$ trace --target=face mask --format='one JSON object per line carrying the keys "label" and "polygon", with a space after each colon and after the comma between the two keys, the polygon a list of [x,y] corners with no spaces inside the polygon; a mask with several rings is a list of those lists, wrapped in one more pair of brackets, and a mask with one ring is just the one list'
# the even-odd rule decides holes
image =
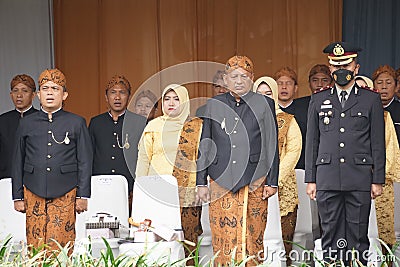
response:
{"label": "face mask", "polygon": [[332,73],[335,81],[338,85],[343,86],[347,85],[354,77],[354,72],[346,69],[339,69]]}

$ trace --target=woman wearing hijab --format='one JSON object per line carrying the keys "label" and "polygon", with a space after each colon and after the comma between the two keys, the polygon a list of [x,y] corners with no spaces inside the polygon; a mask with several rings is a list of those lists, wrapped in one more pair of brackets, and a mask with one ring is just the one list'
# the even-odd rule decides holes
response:
{"label": "woman wearing hijab", "polygon": [[373,82],[369,77],[360,75],[356,75],[358,76],[355,76],[355,80],[356,82],[359,86],[364,87],[374,88]]}
{"label": "woman wearing hijab", "polygon": [[[181,209],[181,221],[185,239],[197,243],[198,236],[202,234],[202,230],[200,221],[201,211],[201,206],[195,206],[196,171],[196,162],[201,131],[202,124],[202,120],[196,117],[189,120],[190,107],[188,91],[185,87],[175,84],[171,84],[165,88],[162,94],[162,109],[163,115],[152,120],[148,124],[145,128],[139,146],[138,160],[136,171],[136,177],[152,175],[163,175],[168,174],[176,177],[179,188],[179,194]],[[185,250],[186,257],[190,252]],[[196,247],[190,247],[191,251]],[[186,264],[190,264],[189,260]]]}
{"label": "woman wearing hijab", "polygon": [[273,98],[275,102],[276,113],[278,128],[278,142],[280,163],[279,166],[278,191],[280,211],[281,220],[282,236],[284,243],[287,258],[286,265],[289,266],[291,265],[290,253],[292,246],[293,237],[296,225],[298,202],[297,185],[295,173],[295,167],[300,157],[302,145],[302,137],[300,129],[293,115],[284,112],[279,108],[278,101],[278,86],[276,82],[273,78],[265,76],[257,79],[253,86],[253,91],[266,96]]}

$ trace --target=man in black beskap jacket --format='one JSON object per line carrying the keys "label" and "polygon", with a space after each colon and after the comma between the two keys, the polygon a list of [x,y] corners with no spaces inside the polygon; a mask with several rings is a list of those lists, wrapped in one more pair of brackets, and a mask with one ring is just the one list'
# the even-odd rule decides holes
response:
{"label": "man in black beskap jacket", "polygon": [[89,132],[91,137],[93,149],[93,175],[104,175],[108,174],[113,175],[122,175],[127,179],[129,199],[127,207],[130,215],[131,210],[132,196],[138,149],[138,144],[144,128],[146,124],[146,118],[131,112],[127,110],[128,102],[131,96],[131,86],[128,80],[122,75],[116,75],[111,78],[106,87],[105,94],[107,103],[109,107],[109,111],[96,116],[91,119],[89,126]]}
{"label": "man in black beskap jacket", "polygon": [[11,99],[15,107],[16,108],[0,115],[0,137],[0,178],[11,178],[11,167],[12,157],[15,147],[15,136],[18,125],[21,118],[38,111],[31,105],[35,95],[36,88],[34,80],[29,76],[25,74],[15,75],[10,84],[11,89],[10,94]]}

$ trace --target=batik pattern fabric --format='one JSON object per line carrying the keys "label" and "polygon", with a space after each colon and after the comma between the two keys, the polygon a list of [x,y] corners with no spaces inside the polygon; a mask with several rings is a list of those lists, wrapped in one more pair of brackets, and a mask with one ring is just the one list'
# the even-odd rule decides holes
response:
{"label": "batik pattern fabric", "polygon": [[238,192],[234,193],[220,186],[211,179],[210,186],[211,201],[209,207],[209,212],[210,226],[212,234],[212,243],[214,255],[218,252],[218,256],[215,259],[214,266],[231,266],[232,258],[238,263],[248,256],[256,256],[245,264],[248,266],[256,266],[261,263],[261,259],[258,259],[259,252],[264,250],[263,243],[263,238],[267,220],[267,211],[268,201],[262,199],[265,177],[262,177],[255,182],[259,184],[254,191],[250,191],[248,186],[242,187]]}
{"label": "batik pattern fabric", "polygon": [[[178,148],[172,175],[177,179],[179,189],[179,195],[181,210],[181,223],[185,239],[194,242],[196,245],[198,241],[198,236],[202,234],[201,218],[202,206],[195,206],[195,200],[196,194],[195,190],[196,186],[196,162],[201,132],[202,120],[198,118],[193,118],[185,123],[180,134]],[[188,246],[189,250],[185,249],[185,255],[189,256],[190,252],[195,250],[196,246]],[[193,265],[194,261],[192,260],[185,263],[189,265]]]}
{"label": "batik pattern fabric", "polygon": [[289,256],[292,249],[292,243],[297,220],[298,198],[297,184],[295,171],[295,167],[301,154],[302,142],[300,129],[293,115],[285,112],[277,112],[278,136],[278,143],[280,162],[280,169],[278,182],[279,186],[278,193],[280,210],[281,222],[282,237],[284,244],[286,255],[286,262],[287,266],[291,266],[291,260]]}
{"label": "batik pattern fabric", "polygon": [[297,205],[293,212],[290,212],[286,215],[282,217],[281,218],[282,237],[284,245],[286,256],[286,266],[291,266],[292,261],[291,258],[291,252],[293,245],[292,243],[297,220]]}
{"label": "batik pattern fabric", "polygon": [[[49,246],[48,251],[61,250],[57,244],[58,242],[63,248],[70,242],[69,246],[73,246],[75,239],[75,232],[76,210],[75,204],[76,198],[76,188],[72,190],[60,197],[52,199],[45,199],[34,194],[26,188],[24,188],[24,199],[26,211],[26,226],[27,244],[37,248],[45,244]],[[73,247],[68,250],[71,255]]]}
{"label": "batik pattern fabric", "polygon": [[375,203],[377,222],[379,238],[389,245],[395,244],[396,240],[394,225],[394,189],[393,182],[400,182],[400,166],[398,162],[400,155],[399,146],[397,141],[397,137],[393,122],[388,112],[384,110],[385,126],[386,159],[386,178],[383,190],[382,195],[375,199]]}
{"label": "batik pattern fabric", "polygon": [[280,208],[280,216],[286,216],[289,212],[293,212],[297,208],[298,202],[298,197],[297,184],[295,172],[295,167],[300,156],[302,144],[301,139],[301,132],[293,115],[283,112],[277,113],[278,135],[278,144],[280,161],[278,182],[279,188],[278,192]]}

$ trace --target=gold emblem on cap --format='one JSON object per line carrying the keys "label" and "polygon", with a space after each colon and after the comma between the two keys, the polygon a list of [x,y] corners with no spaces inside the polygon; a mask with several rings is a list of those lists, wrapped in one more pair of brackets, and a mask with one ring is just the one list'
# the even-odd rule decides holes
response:
{"label": "gold emblem on cap", "polygon": [[343,55],[345,51],[344,52],[344,48],[339,44],[336,44],[333,50],[333,54],[337,56],[339,56]]}

